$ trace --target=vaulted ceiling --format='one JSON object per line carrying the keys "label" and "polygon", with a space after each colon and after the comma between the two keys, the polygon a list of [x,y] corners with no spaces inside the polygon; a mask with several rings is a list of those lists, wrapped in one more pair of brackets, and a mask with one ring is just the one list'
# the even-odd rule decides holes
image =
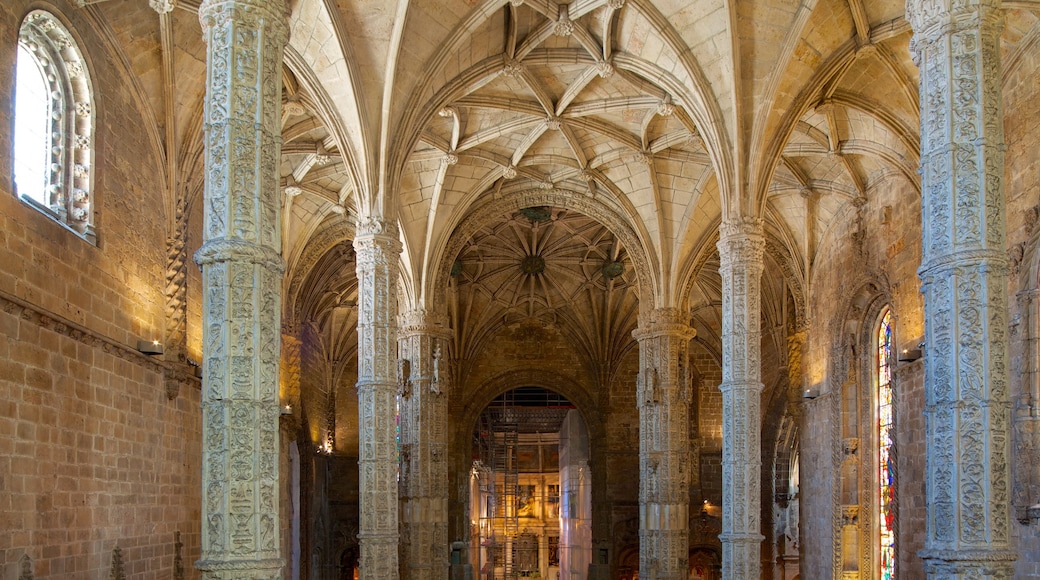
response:
{"label": "vaulted ceiling", "polygon": [[[280,175],[284,193],[287,314],[327,325],[352,303],[352,259],[345,250],[357,215],[380,215],[398,221],[402,239],[402,308],[447,308],[450,285],[455,331],[466,338],[460,348],[478,350],[488,334],[522,319],[552,321],[594,362],[628,340],[639,308],[689,307],[707,345],[717,341],[719,303],[716,246],[718,225],[726,216],[755,215],[764,218],[769,239],[770,325],[783,325],[790,301],[802,316],[816,256],[842,232],[831,231],[835,218],[893,182],[919,189],[917,68],[912,61],[903,0],[407,0],[291,0],[283,86],[283,148]],[[192,182],[201,154],[201,108],[205,78],[205,51],[197,16],[199,0],[151,1],[175,8],[160,15],[144,0],[79,0],[137,83],[138,99],[154,118],[153,134],[173,183]],[[1003,41],[1006,75],[1013,75],[1019,54],[1040,39],[1040,1],[1011,1]],[[330,349],[350,351],[343,342],[350,333],[327,332]],[[605,273],[616,262],[621,273],[614,278]]]}

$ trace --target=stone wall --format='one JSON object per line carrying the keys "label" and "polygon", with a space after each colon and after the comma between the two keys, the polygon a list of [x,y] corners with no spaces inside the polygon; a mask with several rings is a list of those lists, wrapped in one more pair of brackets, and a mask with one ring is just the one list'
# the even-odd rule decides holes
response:
{"label": "stone wall", "polygon": [[21,558],[28,555],[35,578],[108,578],[117,546],[125,579],[197,578],[192,565],[199,555],[200,425],[198,382],[182,387],[174,400],[167,399],[164,378],[170,363],[136,352],[137,340],[162,339],[164,330],[165,225],[158,144],[145,129],[155,121],[142,111],[136,89],[104,34],[105,26],[83,11],[60,0],[51,4],[73,32],[89,65],[95,100],[93,209],[99,242],[95,247],[13,196],[11,189],[13,75],[19,23],[32,3],[14,0],[0,4],[0,129],[0,362],[0,545],[0,578],[14,579],[22,572]]}
{"label": "stone wall", "polygon": [[1007,199],[1008,253],[1011,269],[1009,277],[1010,365],[1010,384],[1015,422],[1012,463],[1013,478],[1012,533],[1016,535],[1019,558],[1016,564],[1016,575],[1020,577],[1040,576],[1040,520],[1027,507],[1040,502],[1037,486],[1040,462],[1037,457],[1038,402],[1036,398],[1037,372],[1036,329],[1040,305],[1036,295],[1040,257],[1040,159],[1036,152],[1036,138],[1040,131],[1040,78],[1036,72],[1040,64],[1040,48],[1034,45],[1016,56],[1017,60],[1004,63],[1005,73],[1003,85],[1005,120],[1005,192]]}
{"label": "stone wall", "polygon": [[[861,572],[872,560],[873,517],[862,509],[873,509],[874,466],[872,461],[875,433],[872,406],[874,348],[871,337],[883,305],[893,308],[895,349],[913,348],[923,340],[923,303],[916,274],[921,258],[920,199],[915,186],[895,175],[879,176],[870,185],[866,203],[858,206],[850,201],[831,220],[828,237],[823,238],[812,277],[803,390],[808,390],[801,440],[801,516],[804,571],[813,571],[813,578],[835,578],[839,570]],[[895,363],[897,442],[897,493],[900,510],[898,536],[899,574],[923,575],[917,552],[923,547],[925,512],[919,501],[924,474],[923,409],[923,367],[918,363]],[[846,509],[844,523],[856,526],[843,532],[843,506],[859,506],[858,516]]]}

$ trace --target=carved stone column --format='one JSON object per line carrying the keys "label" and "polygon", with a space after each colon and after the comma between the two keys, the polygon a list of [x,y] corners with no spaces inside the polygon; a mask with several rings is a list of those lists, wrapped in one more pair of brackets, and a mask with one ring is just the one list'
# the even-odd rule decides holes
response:
{"label": "carved stone column", "polygon": [[398,578],[398,461],[396,437],[397,386],[398,382],[396,331],[398,264],[401,247],[396,227],[393,223],[366,217],[358,224],[354,244],[357,258],[358,300],[358,363],[360,512],[360,579],[365,580],[390,580]]}
{"label": "carved stone column", "polygon": [[690,371],[688,367],[688,342],[696,333],[688,324],[689,316],[679,309],[660,309],[652,311],[633,334],[639,343],[641,368],[638,379],[637,394],[640,420],[640,577],[658,580],[688,578],[689,524],[688,520],[690,464],[689,443],[689,410],[692,395]]}
{"label": "carved stone column", "polygon": [[742,580],[761,577],[760,545],[763,538],[760,527],[761,505],[761,380],[760,281],[763,264],[764,241],[760,219],[723,222],[718,247],[721,261],[720,270],[722,281],[722,326],[723,381],[720,387],[723,397],[723,450],[722,461],[723,479],[722,512],[722,579],[727,580]]}
{"label": "carved stone column", "polygon": [[207,47],[207,87],[205,109],[206,157],[204,243],[194,257],[203,270],[203,466],[201,559],[196,563],[203,579],[281,578],[279,498],[279,411],[280,303],[283,263],[280,253],[280,206],[278,176],[280,153],[280,94],[283,50],[287,37],[285,6],[281,1],[251,0],[204,0],[199,17]]}
{"label": "carved stone column", "polygon": [[1008,325],[1006,240],[1000,46],[1003,17],[997,0],[955,1],[907,2],[907,15],[913,29],[912,51],[920,70],[923,241],[922,288],[925,295],[926,481],[927,533],[923,557],[928,578],[1011,578],[1014,556],[1009,539],[1009,474],[1010,410],[1007,375]]}
{"label": "carved stone column", "polygon": [[399,347],[399,383],[401,438],[401,472],[400,485],[402,517],[402,554],[405,561],[401,576],[408,580],[447,580],[449,567],[448,518],[447,401],[453,385],[448,356],[448,342],[452,337],[446,318],[423,310],[412,310],[400,316]]}

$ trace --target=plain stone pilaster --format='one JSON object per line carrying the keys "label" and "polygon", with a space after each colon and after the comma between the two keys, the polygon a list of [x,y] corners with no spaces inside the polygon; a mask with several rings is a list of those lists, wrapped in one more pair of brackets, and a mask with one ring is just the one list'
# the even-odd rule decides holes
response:
{"label": "plain stone pilaster", "polygon": [[743,580],[761,577],[761,441],[761,379],[760,280],[763,267],[764,239],[760,219],[723,222],[718,244],[722,285],[722,331],[723,381],[719,388],[723,395],[722,516],[722,579],[727,580]]}
{"label": "plain stone pilaster", "polygon": [[692,393],[688,357],[688,342],[696,333],[688,324],[689,315],[678,309],[659,309],[652,311],[633,334],[639,343],[640,359],[637,393],[640,418],[640,577],[659,580],[687,578],[689,574],[689,485],[691,468],[689,450],[689,412]]}
{"label": "plain stone pilaster", "polygon": [[411,310],[400,317],[398,346],[399,350],[399,387],[401,434],[401,552],[403,556],[402,577],[407,580],[447,580],[449,567],[448,518],[447,401],[453,386],[448,358],[448,347],[451,335],[446,318],[423,310]]}
{"label": "plain stone pilaster", "polygon": [[272,579],[281,577],[279,490],[279,411],[280,303],[283,263],[280,253],[280,192],[277,181],[280,156],[280,98],[283,51],[287,36],[285,4],[278,0],[204,0],[199,12],[207,50],[207,88],[205,104],[205,182],[203,244],[195,256],[203,271],[203,380],[202,393],[203,445],[201,558],[196,564],[203,579]]}
{"label": "plain stone pilaster", "polygon": [[398,462],[396,434],[397,394],[397,342],[396,332],[398,264],[401,248],[396,226],[390,222],[372,218],[365,218],[359,221],[354,243],[358,284],[358,367],[359,431],[360,557],[359,571],[361,580],[391,580],[399,578],[398,525]]}
{"label": "plain stone pilaster", "polygon": [[920,70],[923,261],[920,273],[925,300],[926,480],[927,523],[925,548],[921,553],[929,579],[1011,578],[1015,556],[1010,543],[1010,410],[1007,367],[1008,325],[1003,120],[1001,87],[1000,36],[1004,23],[998,0],[971,0],[964,2],[907,2],[907,15],[913,29],[912,51]]}

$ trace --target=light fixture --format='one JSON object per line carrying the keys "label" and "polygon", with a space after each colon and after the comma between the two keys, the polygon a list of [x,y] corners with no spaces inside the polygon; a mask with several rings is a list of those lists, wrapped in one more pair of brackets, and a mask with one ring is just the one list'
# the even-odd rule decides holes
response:
{"label": "light fixture", "polygon": [[157,340],[147,341],[149,340],[139,340],[137,344],[137,350],[143,354],[150,355],[159,355],[163,354],[163,345]]}
{"label": "light fixture", "polygon": [[280,408],[280,414],[283,415],[292,415],[292,406],[288,404],[285,405]]}
{"label": "light fixture", "polygon": [[919,360],[923,355],[922,347],[924,346],[924,342],[917,344],[916,348],[906,347],[899,352],[898,359],[899,362],[913,362]]}
{"label": "light fixture", "polygon": [[812,387],[804,390],[803,394],[803,398],[811,400],[816,398],[820,395],[818,387]]}

